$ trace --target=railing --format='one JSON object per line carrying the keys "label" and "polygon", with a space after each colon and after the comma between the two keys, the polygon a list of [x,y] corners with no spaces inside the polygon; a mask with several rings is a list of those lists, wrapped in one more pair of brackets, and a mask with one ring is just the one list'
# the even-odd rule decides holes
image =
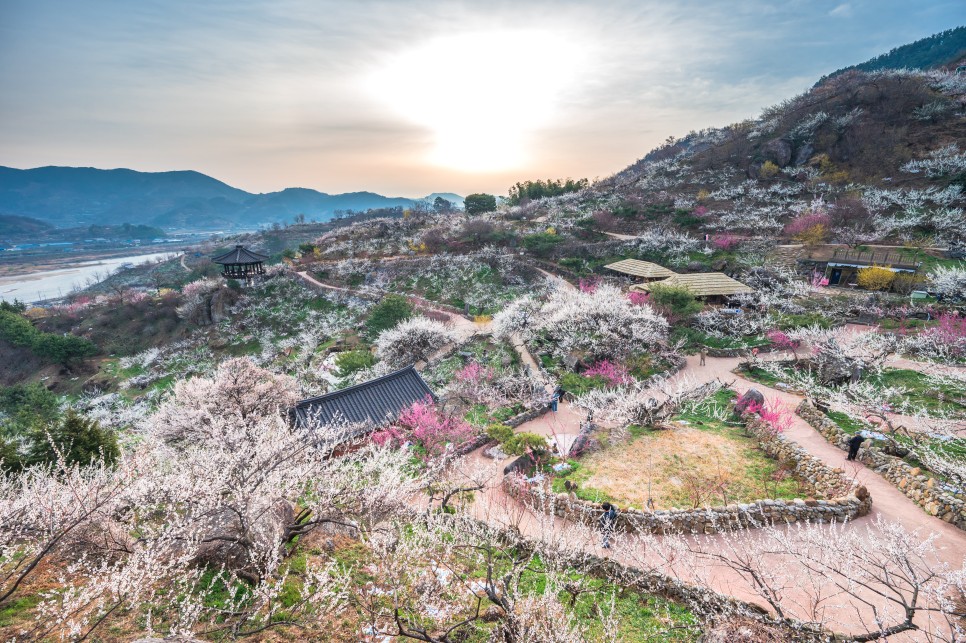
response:
{"label": "railing", "polygon": [[889,266],[897,268],[915,269],[919,267],[920,263],[911,260],[906,256],[898,252],[881,252],[877,253],[872,251],[867,252],[836,249],[829,261],[831,263],[845,263],[863,265],[876,265]]}

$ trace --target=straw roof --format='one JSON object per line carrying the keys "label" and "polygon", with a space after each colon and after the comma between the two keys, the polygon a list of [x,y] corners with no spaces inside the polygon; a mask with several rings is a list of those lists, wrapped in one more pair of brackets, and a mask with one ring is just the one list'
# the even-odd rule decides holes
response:
{"label": "straw roof", "polygon": [[627,259],[606,265],[605,268],[628,275],[645,279],[663,279],[676,274],[672,271],[664,267],[654,263],[632,259]]}
{"label": "straw roof", "polygon": [[726,296],[744,293],[750,293],[754,292],[752,288],[719,272],[710,273],[675,274],[668,278],[660,281],[630,286],[632,291],[649,292],[652,287],[657,284],[669,286],[686,287],[694,296],[699,297],[719,295]]}

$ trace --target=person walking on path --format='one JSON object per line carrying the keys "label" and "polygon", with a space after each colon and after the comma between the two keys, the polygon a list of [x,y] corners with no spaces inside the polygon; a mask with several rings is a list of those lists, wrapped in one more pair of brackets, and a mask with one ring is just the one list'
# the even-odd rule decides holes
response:
{"label": "person walking on path", "polygon": [[616,526],[617,512],[616,507],[608,502],[604,502],[601,507],[604,511],[598,520],[598,524],[601,530],[603,538],[602,541],[602,547],[606,549],[610,549],[610,539]]}
{"label": "person walking on path", "polygon": [[700,351],[700,357],[699,366],[706,366],[706,360],[708,353],[707,347],[702,347]]}
{"label": "person walking on path", "polygon": [[847,460],[852,461],[856,460],[861,445],[866,439],[861,432],[855,435],[848,440],[848,453]]}
{"label": "person walking on path", "polygon": [[562,399],[563,396],[566,392],[562,387],[558,385],[554,391],[552,395],[550,404],[552,412],[556,413],[558,410],[558,401]]}

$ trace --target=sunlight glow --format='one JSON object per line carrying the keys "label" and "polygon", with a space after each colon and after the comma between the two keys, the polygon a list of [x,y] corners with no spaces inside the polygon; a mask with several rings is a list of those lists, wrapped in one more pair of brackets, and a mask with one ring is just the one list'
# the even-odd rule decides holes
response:
{"label": "sunlight glow", "polygon": [[472,33],[441,37],[395,56],[367,79],[368,90],[390,104],[402,117],[433,132],[436,145],[429,158],[432,163],[453,169],[471,172],[497,171],[517,167],[526,160],[527,139],[538,129],[550,125],[563,93],[586,65],[586,52],[572,39],[563,34],[537,30],[508,30]]}

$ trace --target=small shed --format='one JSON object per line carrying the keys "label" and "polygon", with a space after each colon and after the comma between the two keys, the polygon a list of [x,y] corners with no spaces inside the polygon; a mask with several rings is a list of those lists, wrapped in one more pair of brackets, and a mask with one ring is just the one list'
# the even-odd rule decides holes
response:
{"label": "small shed", "polygon": [[394,422],[403,410],[418,402],[438,399],[412,365],[378,378],[323,395],[299,401],[292,411],[293,420],[297,426],[307,430],[335,422],[344,422],[353,427],[351,438],[360,436]]}
{"label": "small shed", "polygon": [[724,303],[730,298],[740,294],[749,294],[755,292],[752,288],[720,272],[710,273],[677,274],[660,281],[633,285],[629,290],[639,292],[649,292],[652,287],[659,284],[663,285],[686,288],[693,294],[695,298],[710,303]]}
{"label": "small shed", "polygon": [[603,266],[612,271],[633,277],[646,282],[665,279],[676,274],[676,273],[660,265],[650,262],[632,259],[626,259]]}
{"label": "small shed", "polygon": [[239,279],[247,281],[251,281],[257,276],[265,274],[263,263],[268,260],[268,256],[250,250],[241,245],[236,245],[233,250],[213,258],[212,261],[223,266],[222,276],[231,279]]}

